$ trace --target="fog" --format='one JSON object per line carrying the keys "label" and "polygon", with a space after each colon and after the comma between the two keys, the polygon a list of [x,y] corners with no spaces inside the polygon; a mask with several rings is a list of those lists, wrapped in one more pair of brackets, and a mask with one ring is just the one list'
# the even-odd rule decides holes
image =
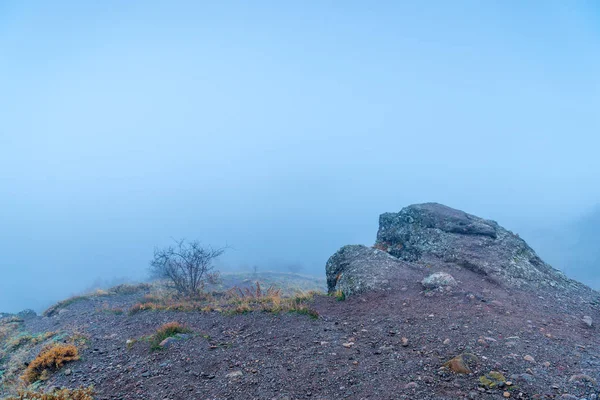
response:
{"label": "fog", "polygon": [[[4,2],[0,4],[0,311],[14,312],[24,308],[42,309],[50,303],[100,283],[145,279],[153,248],[181,237],[232,248],[218,261],[222,270],[286,270],[292,266],[307,274],[323,275],[326,259],[345,243],[374,243],[379,214],[419,202],[436,201],[496,221],[543,248],[557,268],[568,270],[560,252],[573,250],[554,234],[586,218],[600,201],[600,74],[600,32],[597,7],[590,2],[436,2],[419,4],[344,2],[171,2]],[[590,262],[576,277],[599,288],[598,265]]]}

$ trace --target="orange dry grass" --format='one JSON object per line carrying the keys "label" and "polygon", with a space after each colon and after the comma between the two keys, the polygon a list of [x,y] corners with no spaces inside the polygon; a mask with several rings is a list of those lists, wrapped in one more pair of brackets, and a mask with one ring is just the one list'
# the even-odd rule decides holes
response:
{"label": "orange dry grass", "polygon": [[271,301],[279,301],[282,294],[281,289],[275,288],[274,286],[270,286],[266,291],[262,290],[259,282],[257,280],[255,288],[246,288],[242,289],[235,287],[229,290],[227,294],[231,297],[238,300]]}
{"label": "orange dry grass", "polygon": [[130,314],[134,314],[143,311],[180,311],[184,312],[199,311],[206,308],[207,304],[214,302],[214,298],[209,294],[205,294],[205,295],[192,298],[176,297],[167,295],[163,296],[157,295],[145,295],[143,301],[132,306],[129,311]]}
{"label": "orange dry grass", "polygon": [[40,353],[29,365],[21,377],[22,380],[28,383],[33,383],[50,372],[60,369],[66,362],[77,360],[79,359],[78,350],[74,345],[64,345],[56,344],[45,348]]}
{"label": "orange dry grass", "polygon": [[134,314],[144,311],[200,311],[207,312],[216,311],[228,314],[243,314],[255,311],[261,311],[274,313],[287,312],[292,312],[309,315],[313,318],[318,318],[318,313],[308,305],[317,293],[312,291],[303,293],[298,293],[290,297],[284,297],[281,289],[271,286],[264,290],[258,281],[255,286],[244,288],[235,287],[222,294],[213,295],[209,294],[192,298],[185,298],[174,296],[146,295],[142,302],[136,304],[130,308],[129,313]]}
{"label": "orange dry grass", "polygon": [[57,390],[51,393],[42,393],[27,391],[20,391],[17,396],[7,398],[6,400],[93,400],[93,396],[94,392],[92,386],[87,388],[69,389],[63,389]]}
{"label": "orange dry grass", "polygon": [[274,313],[285,312],[292,312],[309,315],[312,318],[318,318],[319,315],[317,311],[311,308],[308,304],[312,299],[316,293],[315,292],[299,293],[292,297],[282,297],[282,291],[272,286],[265,291],[263,290],[257,281],[255,289],[246,288],[243,290],[239,288],[234,288],[227,292],[229,298],[229,302],[235,306],[233,309],[226,310],[230,314],[242,314],[257,310]]}
{"label": "orange dry grass", "polygon": [[181,311],[185,312],[201,310],[205,304],[191,301],[163,301],[161,302],[144,302],[138,303],[132,306],[129,311],[130,314],[134,314],[143,311]]}
{"label": "orange dry grass", "polygon": [[185,326],[177,322],[171,322],[163,325],[159,328],[157,330],[151,339],[151,349],[156,350],[161,349],[160,344],[164,339],[175,336],[181,333],[191,333],[191,330]]}
{"label": "orange dry grass", "polygon": [[170,337],[178,333],[184,333],[189,332],[189,329],[185,327],[181,324],[177,322],[171,322],[164,324],[159,328],[157,329],[156,334],[158,336]]}

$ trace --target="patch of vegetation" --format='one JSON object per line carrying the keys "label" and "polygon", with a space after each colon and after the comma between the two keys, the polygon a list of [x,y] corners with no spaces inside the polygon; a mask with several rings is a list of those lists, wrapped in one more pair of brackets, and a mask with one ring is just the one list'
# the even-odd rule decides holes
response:
{"label": "patch of vegetation", "polygon": [[318,319],[320,315],[317,311],[312,308],[303,305],[298,307],[294,309],[289,310],[288,312],[297,313],[297,314],[306,315],[313,319]]}
{"label": "patch of vegetation", "polygon": [[81,295],[77,296],[74,296],[67,299],[59,302],[55,304],[43,312],[43,316],[49,317],[55,315],[59,311],[64,308],[68,307],[68,306],[80,301],[86,301],[91,300],[89,299],[95,295]]}
{"label": "patch of vegetation", "polygon": [[22,332],[8,340],[6,346],[8,351],[13,351],[17,348],[25,345],[29,345],[34,346],[47,340],[51,338],[57,334],[51,331],[32,335],[26,332]]}
{"label": "patch of vegetation", "polygon": [[[261,311],[273,313],[289,312],[307,315],[313,318],[319,318],[318,312],[310,307],[310,303],[313,299],[316,293],[315,292],[301,293],[288,297],[282,297],[281,290],[270,286],[266,291],[262,290],[260,285],[257,281],[255,287],[252,291],[248,288],[243,289],[235,288],[229,291],[225,305],[228,314],[243,314],[253,311]],[[226,306],[233,305],[233,308]]]}
{"label": "patch of vegetation", "polygon": [[171,287],[181,295],[192,297],[204,291],[204,288],[207,283],[217,283],[219,280],[219,273],[215,271],[213,263],[216,258],[223,254],[226,248],[214,248],[210,246],[203,246],[197,241],[186,242],[185,239],[175,240],[175,245],[160,249],[155,249],[153,258],[150,264],[150,272],[154,277],[167,281]]}
{"label": "patch of vegetation", "polygon": [[53,344],[43,349],[34,360],[31,361],[27,367],[21,378],[25,383],[32,383],[38,380],[43,380],[47,379],[50,373],[59,370],[66,362],[74,361],[79,359],[78,349],[74,345],[66,344]]}
{"label": "patch of vegetation", "polygon": [[44,332],[36,334],[31,334],[23,330],[22,320],[15,318],[0,318],[0,393],[5,395],[15,393],[16,388],[20,385],[19,377],[25,368],[26,364],[29,360],[32,352],[36,349],[57,339],[58,336],[56,332]]}
{"label": "patch of vegetation", "polygon": [[21,324],[23,320],[16,317],[9,317],[0,319],[0,345],[6,340],[12,337],[15,331],[19,329]]}
{"label": "patch of vegetation", "polygon": [[479,380],[480,386],[484,387],[488,389],[492,389],[496,388],[502,384],[506,383],[506,378],[502,373],[495,371],[491,371],[485,375],[480,377]]}
{"label": "patch of vegetation", "polygon": [[160,343],[164,340],[170,337],[173,337],[179,334],[183,334],[190,333],[192,330],[177,322],[171,322],[161,326],[150,338],[151,350],[160,350],[161,348]]}
{"label": "patch of vegetation", "polygon": [[224,315],[240,315],[247,314],[253,311],[249,304],[247,303],[242,303],[223,311]]}
{"label": "patch of vegetation", "polygon": [[145,311],[219,312],[228,315],[243,314],[260,311],[274,313],[289,312],[307,315],[318,319],[318,313],[310,305],[317,292],[298,292],[290,296],[284,296],[281,289],[272,286],[264,290],[258,281],[254,286],[242,288],[235,287],[224,293],[200,294],[193,297],[184,297],[170,293],[152,294],[146,295],[142,301],[131,307],[129,311],[130,315]]}
{"label": "patch of vegetation", "polygon": [[44,311],[42,315],[50,317],[58,313],[60,310],[78,302],[90,300],[109,296],[120,295],[128,295],[137,294],[141,292],[148,291],[152,288],[152,285],[147,283],[143,283],[139,284],[122,284],[106,290],[102,289],[98,289],[90,293],[79,295],[77,295],[61,301],[55,304]]}
{"label": "patch of vegetation", "polygon": [[48,393],[35,392],[27,390],[28,391],[19,391],[17,395],[4,399],[7,400],[93,400],[94,391],[92,386],[87,388],[67,389],[58,389],[52,392]]}
{"label": "patch of vegetation", "polygon": [[[63,334],[60,340],[63,340],[63,342],[73,345],[79,348],[85,347],[90,341],[90,336],[84,332],[77,329],[74,329],[69,335]],[[58,337],[57,339],[56,341],[58,341]]]}
{"label": "patch of vegetation", "polygon": [[107,314],[120,315],[124,314],[124,310],[122,308],[118,307],[111,307],[107,304],[109,303],[104,303],[102,307],[98,310],[99,312]]}
{"label": "patch of vegetation", "polygon": [[225,291],[230,288],[234,287],[245,288],[253,288],[257,282],[263,287],[267,288],[273,286],[281,290],[282,296],[291,296],[300,292],[324,292],[327,287],[326,282],[324,278],[292,273],[264,271],[266,272],[246,273],[225,273],[221,274],[221,282],[216,285],[207,285],[207,290]]}
{"label": "patch of vegetation", "polygon": [[129,313],[131,315],[143,311],[180,311],[184,312],[197,311],[214,311],[209,305],[215,304],[215,300],[210,294],[202,295],[198,295],[191,297],[184,297],[166,292],[161,293],[147,294],[142,300],[141,302],[137,303],[130,308]]}
{"label": "patch of vegetation", "polygon": [[138,284],[122,284],[109,289],[109,294],[124,295],[132,295],[137,294],[141,292],[148,291],[152,288],[152,285],[148,283],[142,283]]}
{"label": "patch of vegetation", "polygon": [[331,295],[339,301],[345,301],[346,297],[344,292],[342,290],[338,290],[334,292]]}

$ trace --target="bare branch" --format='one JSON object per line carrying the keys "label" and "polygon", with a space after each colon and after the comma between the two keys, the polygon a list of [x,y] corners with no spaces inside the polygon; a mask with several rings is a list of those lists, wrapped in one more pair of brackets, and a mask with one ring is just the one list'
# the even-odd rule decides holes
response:
{"label": "bare branch", "polygon": [[214,248],[210,246],[203,247],[198,241],[193,241],[188,243],[184,239],[180,240],[175,240],[175,246],[170,246],[163,249],[154,249],[154,257],[150,264],[150,272],[155,277],[168,280],[179,293],[190,296],[198,294],[203,288],[206,282],[213,283],[218,277],[218,273],[214,272],[213,261],[225,252],[228,247],[218,248]]}

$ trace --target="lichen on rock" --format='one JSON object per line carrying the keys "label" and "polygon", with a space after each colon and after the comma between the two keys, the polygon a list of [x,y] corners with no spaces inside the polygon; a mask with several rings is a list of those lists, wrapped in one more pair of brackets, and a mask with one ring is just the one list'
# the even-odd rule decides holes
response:
{"label": "lichen on rock", "polygon": [[[390,290],[392,280],[404,280],[406,285],[412,281],[415,271],[421,271],[416,278],[430,294],[435,290],[446,290],[458,285],[453,276],[468,274],[504,288],[529,290],[546,289],[569,296],[583,293],[592,294],[591,289],[580,283],[567,278],[564,274],[545,263],[526,242],[517,235],[507,230],[494,221],[488,220],[436,203],[410,205],[397,213],[385,213],[380,216],[376,243],[372,248],[360,245],[344,246],[329,259],[326,265],[328,289],[330,293],[338,292],[346,296],[370,290]],[[435,273],[423,279],[423,270],[432,267]]]}
{"label": "lichen on rock", "polygon": [[507,287],[545,287],[569,289],[577,289],[582,286],[544,262],[526,242],[517,235],[500,226],[497,222],[485,219],[436,203],[426,203],[407,206],[397,213],[385,213],[380,216],[376,247],[385,248],[391,255],[407,261],[426,263],[430,262],[451,264],[481,275],[489,280]]}
{"label": "lichen on rock", "polygon": [[421,281],[421,283],[425,289],[441,289],[453,287],[458,285],[458,284],[452,275],[444,272],[438,272],[428,276]]}
{"label": "lichen on rock", "polygon": [[326,270],[328,290],[330,294],[337,293],[347,296],[364,292],[368,290],[386,290],[390,288],[391,278],[397,270],[414,270],[409,264],[392,256],[385,252],[377,249],[361,245],[349,245],[343,247],[330,257],[326,265]]}
{"label": "lichen on rock", "polygon": [[502,373],[495,371],[491,371],[485,375],[480,377],[479,380],[480,386],[484,387],[488,389],[493,389],[499,387],[503,387],[506,382],[506,378]]}

